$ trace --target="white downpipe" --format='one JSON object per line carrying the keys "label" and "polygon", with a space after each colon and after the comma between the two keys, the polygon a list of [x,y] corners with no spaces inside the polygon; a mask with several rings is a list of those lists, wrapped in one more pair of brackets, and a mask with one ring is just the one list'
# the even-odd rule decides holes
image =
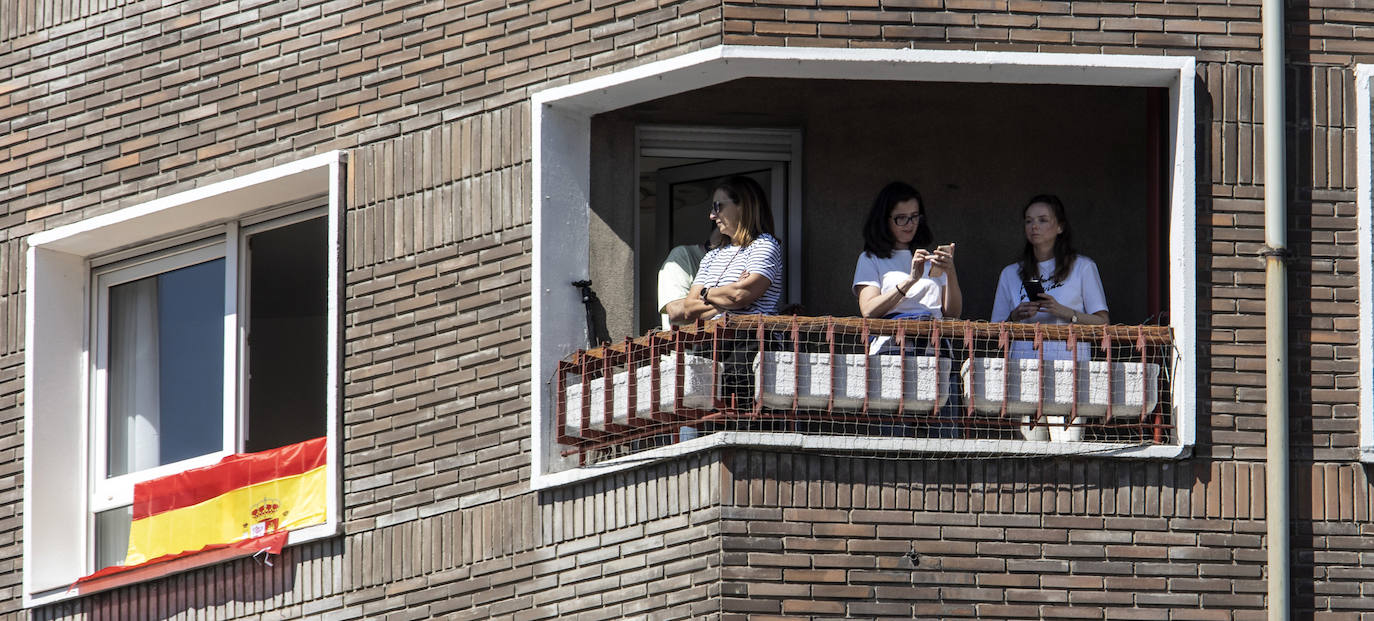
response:
{"label": "white downpipe", "polygon": [[1284,6],[1282,0],[1263,0],[1262,21],[1265,182],[1264,195],[1266,258],[1266,499],[1268,620],[1286,621],[1290,618],[1289,453],[1287,341],[1286,232],[1286,191]]}

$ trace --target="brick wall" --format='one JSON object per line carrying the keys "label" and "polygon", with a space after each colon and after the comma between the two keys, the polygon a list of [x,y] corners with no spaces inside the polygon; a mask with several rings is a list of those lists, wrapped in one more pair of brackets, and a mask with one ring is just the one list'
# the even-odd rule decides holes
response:
{"label": "brick wall", "polygon": [[[491,500],[514,494],[530,468],[521,446],[528,434],[531,249],[528,207],[528,113],[524,105],[476,115],[457,123],[358,150],[350,165],[345,340],[345,491],[349,517],[382,524],[414,514],[418,505],[441,504],[455,510],[464,499]],[[524,136],[522,143],[500,139]]]}
{"label": "brick wall", "polygon": [[[139,4],[54,2],[6,3],[0,20],[0,613],[19,619],[22,475],[24,239],[32,233],[330,149],[348,150],[345,287],[344,536],[288,550],[272,569],[243,560],[37,610],[35,618],[322,616],[333,618],[549,618],[823,616],[1251,618],[1263,607],[1262,159],[1258,6],[1196,3],[1048,2],[985,0],[842,0],[835,2],[577,1],[327,4],[319,1]],[[530,191],[528,97],[535,90],[719,44],[869,46],[1196,55],[1199,61],[1198,150],[1202,399],[1197,456],[1178,462],[958,460],[906,461],[734,451],[660,464],[553,491],[529,493],[529,401],[543,382],[529,377]],[[1374,17],[1354,8],[1291,7],[1289,48],[1292,317],[1296,604],[1316,617],[1339,618],[1370,612],[1371,483],[1357,456],[1353,63],[1374,60]]]}
{"label": "brick wall", "polygon": [[545,619],[571,615],[588,618],[620,618],[651,613],[655,618],[702,619],[720,611],[720,464],[716,455],[703,455],[540,495],[528,494],[455,508],[437,502],[384,519],[351,520],[345,537],[285,549],[272,568],[247,559],[200,569],[161,580],[37,610],[36,619],[238,618],[265,615],[289,617],[418,619],[431,617]]}
{"label": "brick wall", "polygon": [[[1133,618],[1234,619],[1265,618],[1263,465],[1225,462],[1211,468],[1163,463],[1146,465],[1086,460],[905,461],[739,452],[725,460],[731,481],[722,497],[724,611],[748,613],[957,618]],[[1370,509],[1363,466],[1345,466],[1294,470],[1296,515],[1303,521],[1293,529],[1295,606],[1321,618],[1343,618],[1368,609]]]}

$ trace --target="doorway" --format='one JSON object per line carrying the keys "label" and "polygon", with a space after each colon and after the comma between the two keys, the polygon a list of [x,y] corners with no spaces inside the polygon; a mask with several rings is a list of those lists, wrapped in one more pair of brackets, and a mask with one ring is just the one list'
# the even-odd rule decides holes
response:
{"label": "doorway", "polygon": [[636,245],[637,332],[641,334],[663,324],[658,311],[657,275],[666,256],[675,246],[708,243],[714,226],[708,216],[714,187],[722,179],[738,175],[751,177],[765,189],[772,210],[774,234],[782,245],[785,261],[782,306],[799,299],[800,247],[800,174],[796,163],[800,161],[800,132],[795,130],[746,130],[655,126],[638,128],[639,203]]}

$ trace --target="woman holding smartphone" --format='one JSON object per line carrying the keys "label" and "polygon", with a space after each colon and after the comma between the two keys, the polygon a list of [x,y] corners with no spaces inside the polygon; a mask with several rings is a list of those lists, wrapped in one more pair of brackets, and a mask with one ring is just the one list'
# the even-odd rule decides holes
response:
{"label": "woman holding smartphone", "polygon": [[[1108,308],[1097,266],[1091,259],[1078,253],[1073,247],[1071,230],[1062,201],[1054,195],[1039,195],[1030,199],[1023,209],[1023,221],[1026,241],[1020,261],[1005,267],[1000,274],[991,319],[995,322],[1009,321],[1037,323],[1101,325],[1109,322]],[[1047,358],[1056,357],[1046,350]]]}
{"label": "woman holding smartphone", "polygon": [[[962,313],[962,296],[954,263],[954,244],[939,245],[934,251],[926,249],[934,240],[923,199],[915,188],[903,182],[892,182],[883,188],[873,202],[864,227],[864,251],[857,259],[852,290],[857,297],[862,316],[869,318],[905,319],[927,319],[956,318]],[[941,392],[950,396],[939,414],[942,421],[934,422],[919,434],[948,438],[959,437],[961,431],[956,421],[960,411],[956,379],[951,368],[951,375]],[[927,338],[921,337],[906,345],[894,344],[891,336],[880,336],[870,339],[869,354],[894,354],[901,346],[930,356],[931,344]],[[879,425],[876,431],[879,435],[911,436],[918,431],[909,424]],[[951,345],[947,339],[940,349],[949,357]]]}
{"label": "woman holding smartphone", "polygon": [[941,245],[932,251],[925,249],[935,240],[927,219],[924,201],[914,187],[902,182],[892,182],[883,188],[874,201],[864,227],[864,251],[857,260],[852,290],[857,297],[862,316],[872,318],[903,318],[924,319],[956,318],[962,313],[962,296],[953,260],[954,244]]}

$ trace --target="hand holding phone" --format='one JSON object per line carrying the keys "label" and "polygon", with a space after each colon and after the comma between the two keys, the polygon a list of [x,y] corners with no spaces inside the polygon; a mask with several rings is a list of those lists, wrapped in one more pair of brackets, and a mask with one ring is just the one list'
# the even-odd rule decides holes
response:
{"label": "hand holding phone", "polygon": [[1042,282],[1039,278],[1023,279],[1023,287],[1027,295],[1028,301],[1037,302],[1040,300],[1040,296],[1045,293]]}
{"label": "hand holding phone", "polygon": [[937,277],[952,268],[952,263],[955,246],[954,242],[937,246],[935,251],[931,254],[932,266],[930,274],[933,277]]}

